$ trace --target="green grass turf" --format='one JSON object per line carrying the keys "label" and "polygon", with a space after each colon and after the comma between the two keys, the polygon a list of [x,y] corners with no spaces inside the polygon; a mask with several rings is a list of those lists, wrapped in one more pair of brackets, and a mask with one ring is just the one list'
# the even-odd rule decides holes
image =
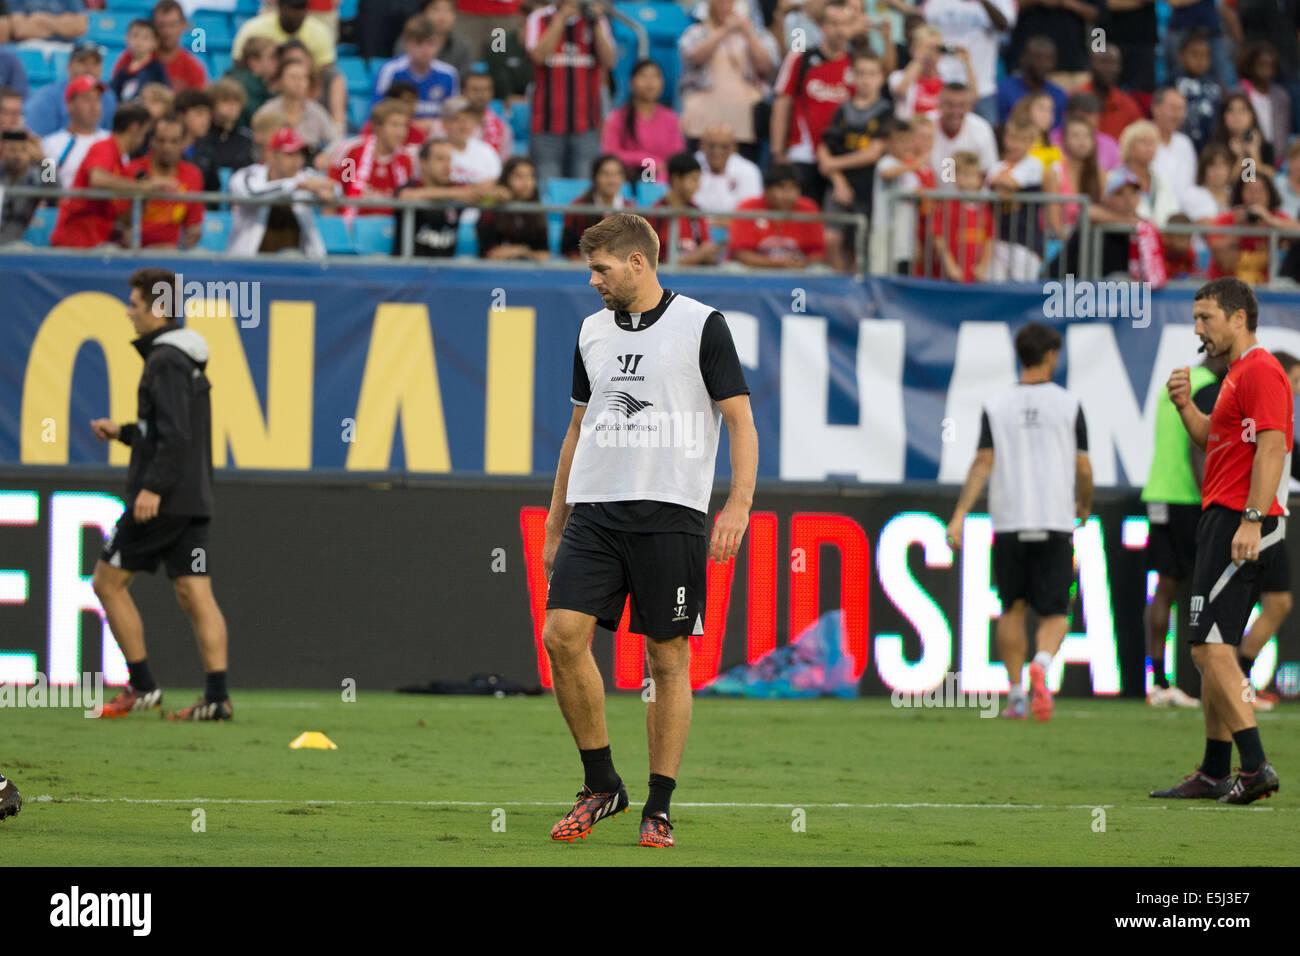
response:
{"label": "green grass turf", "polygon": [[[547,835],[582,782],[579,761],[553,698],[449,698],[361,692],[356,703],[341,703],[338,693],[246,691],[235,694],[236,720],[228,724],[172,724],[141,713],[116,721],[85,719],[74,710],[6,709],[0,768],[14,779],[26,799],[21,815],[0,823],[0,851],[7,865],[375,865],[1061,864],[1078,865],[1293,864],[1300,846],[1300,707],[1291,704],[1259,718],[1264,743],[1284,782],[1280,795],[1246,808],[1149,800],[1147,790],[1173,784],[1199,761],[1203,738],[1199,711],[1152,710],[1140,702],[1061,700],[1050,724],[981,719],[976,709],[895,710],[887,699],[793,702],[698,699],[674,806],[676,849],[661,852],[634,845],[647,776],[643,705],[638,695],[615,695],[607,702],[613,752],[632,799],[632,812],[598,824],[588,840],[556,845]],[[339,746],[338,751],[292,751],[287,744],[303,730],[325,731]],[[180,706],[197,695],[172,689],[167,703]],[[1094,806],[1105,807],[1105,832],[1094,832]],[[206,812],[206,833],[191,829],[196,807]],[[504,809],[505,832],[493,831],[493,809]],[[796,806],[806,813],[804,833],[792,829]]]}

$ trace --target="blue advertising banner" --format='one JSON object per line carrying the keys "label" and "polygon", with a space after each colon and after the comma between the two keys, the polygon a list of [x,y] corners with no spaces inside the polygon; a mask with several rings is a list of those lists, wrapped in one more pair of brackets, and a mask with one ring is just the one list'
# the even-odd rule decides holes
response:
{"label": "blue advertising banner", "polygon": [[[147,261],[177,271],[188,322],[209,344],[217,467],[520,475],[552,473],[567,424],[574,343],[582,318],[602,307],[584,272],[535,268],[425,267],[287,262],[236,263],[176,258]],[[1190,288],[1158,290],[1127,282],[1050,282],[1037,285],[969,286],[920,280],[718,273],[664,274],[663,284],[725,313],[748,379],[760,441],[760,477],[807,481],[961,481],[976,447],[981,402],[1016,377],[1013,334],[1027,320],[1045,321],[1062,329],[1065,341],[1058,381],[1081,396],[1088,421],[1095,479],[1099,485],[1141,485],[1149,469],[1156,406],[1171,368],[1198,361]],[[0,462],[40,465],[126,463],[127,448],[95,441],[88,424],[96,416],[132,421],[140,363],[124,308],[132,262],[53,256],[0,256],[0,283],[6,307],[0,326]],[[1300,293],[1261,292],[1261,343],[1300,355]],[[729,473],[725,439],[718,456],[718,476]]]}

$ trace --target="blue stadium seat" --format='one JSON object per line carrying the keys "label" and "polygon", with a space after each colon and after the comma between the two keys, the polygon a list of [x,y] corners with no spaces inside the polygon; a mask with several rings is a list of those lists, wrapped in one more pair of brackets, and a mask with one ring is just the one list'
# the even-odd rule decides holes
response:
{"label": "blue stadium seat", "polygon": [[68,64],[70,56],[69,51],[63,50],[56,50],[51,52],[49,61],[50,65],[51,82],[56,81],[62,82],[66,81],[68,74]]}
{"label": "blue stadium seat", "polygon": [[347,114],[349,125],[353,131],[359,131],[368,118],[370,106],[370,97],[366,95],[353,95],[348,97],[348,110]]}
{"label": "blue stadium seat", "polygon": [[509,121],[516,146],[516,151],[520,153],[526,152],[530,134],[531,120],[531,101],[525,100],[515,104],[510,112]]}
{"label": "blue stadium seat", "polygon": [[236,19],[240,21],[256,15],[260,12],[261,6],[260,0],[237,0],[235,8]]}
{"label": "blue stadium seat", "polygon": [[638,181],[636,189],[636,201],[639,206],[650,207],[666,194],[668,188],[664,183]]}
{"label": "blue stadium seat", "polygon": [[344,219],[341,215],[319,215],[318,221],[321,237],[325,245],[327,253],[332,255],[345,254],[355,254],[352,239]]}
{"label": "blue stadium seat", "polygon": [[49,236],[54,226],[57,215],[57,208],[44,206],[37,209],[23,236],[23,240],[37,246],[49,246]]}
{"label": "blue stadium seat", "polygon": [[207,211],[204,216],[202,237],[196,247],[217,252],[224,252],[227,246],[231,223],[231,213],[224,211]]}
{"label": "blue stadium seat", "polygon": [[[541,192],[543,203],[562,205],[572,203],[589,187],[589,181],[585,179],[556,177],[544,182]],[[563,233],[563,213],[547,213],[548,241],[553,254],[559,254]]]}
{"label": "blue stadium seat", "polygon": [[12,50],[18,57],[26,74],[30,89],[48,84],[54,76],[43,50],[17,47]]}
{"label": "blue stadium seat", "polygon": [[119,57],[123,54],[125,47],[120,45],[102,47],[103,53],[103,71],[102,78],[106,83],[111,80],[113,68]]}
{"label": "blue stadium seat", "polygon": [[104,45],[125,46],[127,27],[130,21],[136,17],[130,13],[93,12],[88,14],[88,30],[86,36],[88,40]]}
{"label": "blue stadium seat", "polygon": [[646,30],[652,43],[668,41],[675,47],[677,41],[689,26],[695,22],[683,6],[670,0],[644,0],[644,2],[621,2],[617,4],[618,11],[638,21]]}
{"label": "blue stadium seat", "polygon": [[370,215],[366,216],[359,216],[354,219],[352,229],[355,251],[362,255],[390,255],[393,247],[395,227],[394,220],[391,216]]}
{"label": "blue stadium seat", "polygon": [[725,246],[729,243],[729,238],[728,225],[724,223],[710,225],[710,239],[715,243]]}
{"label": "blue stadium seat", "polygon": [[232,63],[232,59],[230,53],[226,51],[214,51],[207,54],[208,69],[210,78],[215,79],[222,77],[231,69]]}
{"label": "blue stadium seat", "polygon": [[458,223],[456,256],[465,256],[477,258],[480,254],[477,239],[477,223],[466,221],[463,217]]}
{"label": "blue stadium seat", "polygon": [[233,170],[228,167],[219,167],[218,174],[221,192],[229,192],[229,183]]}
{"label": "blue stadium seat", "polygon": [[192,29],[190,49],[194,49],[192,41],[199,30],[205,31],[203,35],[205,52],[230,49],[233,41],[234,34],[229,17],[225,12],[196,11],[191,22]]}
{"label": "blue stadium seat", "polygon": [[367,61],[360,57],[349,57],[338,57],[337,65],[347,83],[349,93],[354,95],[371,94],[373,87],[373,78]]}
{"label": "blue stadium seat", "polygon": [[358,0],[341,0],[338,7],[338,15],[340,20],[354,19],[358,14],[358,9],[359,5]]}
{"label": "blue stadium seat", "polygon": [[112,9],[111,13],[125,15],[130,14],[131,18],[151,18],[152,10],[155,0],[111,0]]}

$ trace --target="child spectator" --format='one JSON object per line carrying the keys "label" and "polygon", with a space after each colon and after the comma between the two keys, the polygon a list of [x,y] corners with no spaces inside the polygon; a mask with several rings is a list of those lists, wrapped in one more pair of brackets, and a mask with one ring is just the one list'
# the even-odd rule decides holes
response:
{"label": "child spectator", "polygon": [[686,148],[677,114],[659,101],[664,89],[663,71],[653,60],[645,59],[635,63],[630,81],[630,94],[627,102],[607,115],[603,127],[601,147],[603,152],[618,156],[624,162],[629,180],[641,179],[648,170],[654,181],[660,181],[670,156],[681,152]]}
{"label": "child spectator", "polygon": [[456,68],[436,58],[440,42],[433,23],[425,16],[414,16],[407,20],[402,32],[404,54],[382,64],[376,74],[371,105],[377,104],[393,81],[403,80],[415,86],[418,96],[415,113],[417,124],[427,132],[432,128],[432,121],[441,115],[443,101],[460,93],[460,80]]}
{"label": "child spectator", "polygon": [[[612,210],[622,209],[627,204],[623,192],[626,182],[626,172],[621,160],[612,154],[602,154],[594,160],[591,167],[591,187],[574,201],[573,205],[594,205],[608,207]],[[565,216],[561,244],[561,254],[573,260],[580,260],[579,241],[584,230],[602,219],[602,215],[576,213]]]}
{"label": "child spectator", "polygon": [[[950,281],[969,283],[986,280],[993,253],[993,219],[990,204],[985,201],[966,199],[946,199],[936,204],[927,220],[927,234],[932,237],[933,254],[928,247],[925,262],[927,275],[940,275]],[[953,158],[957,191],[964,193],[982,192],[984,177],[977,154],[970,152],[959,152]]]}
{"label": "child spectator", "polygon": [[1271,145],[1275,155],[1289,143],[1291,128],[1291,99],[1287,91],[1277,79],[1279,61],[1277,48],[1267,41],[1257,41],[1247,44],[1240,54],[1237,66],[1241,87],[1247,95],[1255,111],[1260,131],[1265,141]]}
{"label": "child spectator", "polygon": [[[546,217],[540,213],[508,212],[489,209],[482,213],[477,226],[477,234],[480,258],[492,260],[545,261],[551,257]],[[535,202],[539,200],[535,165],[527,157],[517,156],[506,161],[498,185],[498,193],[503,191],[507,202]]]}
{"label": "child spectator", "polygon": [[185,140],[184,147],[184,155],[192,161],[192,152],[196,143],[207,136],[212,124],[212,101],[208,93],[201,89],[185,89],[176,93],[173,101],[175,114],[180,117],[184,125]]}
{"label": "child spectator", "polygon": [[1238,178],[1249,170],[1273,175],[1274,149],[1260,131],[1257,115],[1249,97],[1243,92],[1237,91],[1228,94],[1223,100],[1210,141],[1226,146],[1234,157],[1234,177]]}
{"label": "child spectator", "polygon": [[[1170,280],[1183,279],[1199,279],[1203,277],[1196,254],[1193,248],[1192,234],[1184,233],[1163,232],[1161,236],[1166,277]],[[1190,224],[1191,220],[1186,214],[1178,213],[1169,218],[1167,225]]]}
{"label": "child spectator", "polygon": [[[824,228],[820,222],[746,218],[732,220],[730,233],[732,258],[751,268],[800,269],[825,261]],[[738,203],[737,211],[819,212],[816,203],[801,195],[798,176],[793,166],[787,163],[775,163],[764,172],[764,195]]]}
{"label": "child spectator", "polygon": [[928,163],[928,157],[920,154],[911,122],[896,119],[884,124],[882,133],[886,138],[885,155],[876,163],[870,241],[871,273],[879,275],[907,275],[913,254],[916,216],[913,203],[900,198],[914,193],[921,184],[916,171]]}
{"label": "child spectator", "polygon": [[1224,89],[1210,73],[1211,59],[1209,35],[1204,29],[1189,31],[1185,36],[1178,54],[1179,71],[1174,87],[1186,98],[1187,110],[1183,130],[1191,140],[1198,153],[1207,145],[1214,127]]}
{"label": "child spectator", "polygon": [[[931,163],[931,157],[935,140],[936,124],[932,116],[917,116],[912,121],[914,148],[922,162],[913,171],[917,181],[916,187],[919,193],[937,190],[938,182],[936,173]],[[925,224],[935,200],[917,196],[915,210],[915,219],[917,226],[916,249],[922,249],[926,241]],[[919,256],[913,262],[913,275],[923,275],[923,264]]]}
{"label": "child spectator", "polygon": [[151,21],[146,19],[135,19],[127,26],[127,52],[112,73],[110,86],[120,103],[135,99],[146,84],[157,82],[170,87],[170,81],[165,67],[156,57],[158,38],[156,29]]}
{"label": "child spectator", "polygon": [[[402,185],[414,178],[414,164],[405,146],[410,117],[401,103],[380,101],[371,112],[372,132],[361,138],[331,171],[330,176],[341,184],[343,194],[348,197],[371,198],[392,197]],[[344,215],[350,218],[355,215],[393,215],[390,207],[347,207]]]}
{"label": "child spectator", "polygon": [[[670,229],[676,228],[678,237],[678,250],[677,265],[715,265],[724,248],[711,240],[708,221],[703,218],[681,218],[677,219],[650,217],[649,222],[658,234],[660,242],[659,259],[661,264],[669,264]],[[692,198],[698,189],[701,173],[700,164],[691,153],[681,152],[669,158],[666,165],[669,184],[668,192],[654,204],[655,208],[667,207],[697,209]]]}
{"label": "child spectator", "polygon": [[[884,77],[882,63],[877,55],[869,51],[858,51],[853,58],[854,96],[836,111],[818,146],[818,170],[831,182],[831,190],[825,202],[825,211],[861,213],[871,217],[875,167],[885,148],[885,139],[880,135],[884,124],[892,115],[892,103],[881,96]],[[834,268],[844,271],[852,263],[848,251],[854,249],[856,239],[854,226],[828,223],[826,236],[828,259]]]}
{"label": "child spectator", "polygon": [[1229,150],[1223,145],[1211,143],[1202,150],[1198,160],[1196,183],[1187,189],[1182,198],[1182,210],[1192,221],[1202,223],[1210,222],[1231,207],[1231,182],[1234,166],[1234,158]]}
{"label": "child spectator", "polygon": [[997,238],[988,277],[993,281],[1030,280],[1038,277],[1044,245],[1044,230],[1040,224],[1040,205],[1010,200],[1015,193],[1043,193],[1045,172],[1041,160],[1029,154],[1037,133],[1033,123],[1024,119],[1017,121],[1008,121],[1003,132],[1003,158],[988,174],[988,184],[1001,196],[997,219]]}
{"label": "child spectator", "polygon": [[271,98],[270,85],[273,81],[279,66],[276,43],[267,37],[250,37],[244,46],[243,53],[227,75],[245,90],[246,100],[238,120],[238,126],[251,127],[253,115]]}
{"label": "child spectator", "polygon": [[944,49],[942,33],[936,28],[927,25],[918,27],[911,35],[911,56],[906,67],[894,71],[888,78],[889,93],[896,106],[896,117],[906,120],[916,116],[933,114],[938,110],[940,93],[947,83],[959,83],[976,90],[976,80],[970,66],[969,56],[963,48],[957,48],[956,55],[948,55]]}
{"label": "child spectator", "polygon": [[227,169],[231,172],[255,162],[253,133],[238,122],[246,101],[246,93],[242,86],[227,76],[210,85],[206,91],[212,105],[212,120],[208,133],[194,144],[191,160],[202,172],[205,191],[216,192],[222,189],[220,170]]}

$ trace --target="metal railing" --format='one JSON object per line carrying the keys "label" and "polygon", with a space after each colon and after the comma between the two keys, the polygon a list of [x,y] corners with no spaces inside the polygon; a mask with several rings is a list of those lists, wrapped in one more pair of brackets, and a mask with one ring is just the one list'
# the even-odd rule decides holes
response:
{"label": "metal railing", "polygon": [[[1269,283],[1278,278],[1282,259],[1280,243],[1292,238],[1300,238],[1300,222],[1293,228],[1283,228],[1268,226],[1233,226],[1196,223],[1171,223],[1159,228],[1160,234],[1185,235],[1199,237],[1209,243],[1210,237],[1230,236],[1266,238],[1267,242],[1267,265]],[[1092,261],[1097,264],[1097,272],[1101,271],[1103,260],[1102,244],[1106,235],[1122,234],[1131,235],[1135,229],[1134,225],[1123,223],[1093,223],[1088,240],[1092,248]],[[1211,265],[1213,262],[1213,249],[1211,243]]]}
{"label": "metal railing", "polygon": [[[832,223],[856,227],[854,250],[855,273],[860,277],[867,272],[867,220],[864,214],[752,210],[721,213],[691,208],[626,205],[617,210],[609,206],[523,202],[476,204],[447,200],[342,197],[326,200],[300,193],[269,196],[237,196],[220,192],[150,193],[108,189],[60,189],[15,185],[4,190],[4,197],[39,198],[52,203],[68,199],[128,200],[130,204],[129,242],[124,250],[139,251],[144,206],[149,202],[268,206],[312,205],[318,211],[352,207],[393,210],[399,218],[400,255],[385,257],[393,261],[429,263],[429,258],[414,256],[415,212],[442,208],[477,209],[481,212],[509,212],[593,216],[602,216],[614,211],[633,212],[652,220],[669,220],[667,250],[661,250],[661,263],[677,268],[681,255],[679,231],[681,219],[729,222],[735,219]],[[101,246],[94,249],[97,255],[107,251]],[[559,261],[572,265],[561,256]]]}

